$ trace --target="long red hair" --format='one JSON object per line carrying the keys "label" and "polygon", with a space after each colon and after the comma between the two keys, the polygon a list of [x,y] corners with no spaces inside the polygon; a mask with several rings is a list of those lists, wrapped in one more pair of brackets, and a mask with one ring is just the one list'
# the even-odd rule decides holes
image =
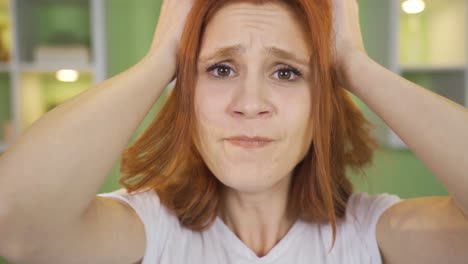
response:
{"label": "long red hair", "polygon": [[123,176],[119,182],[130,192],[146,189],[156,190],[162,204],[174,212],[183,226],[199,231],[203,230],[212,224],[218,214],[220,195],[223,185],[212,173],[203,161],[195,145],[195,128],[194,93],[197,71],[197,60],[200,50],[202,37],[206,26],[217,11],[229,2],[246,2],[256,4],[279,2],[289,8],[304,26],[303,30],[310,36],[308,44],[311,51],[310,66],[314,76],[310,84],[311,90],[311,123],[314,133],[308,152],[305,157],[294,169],[289,198],[290,210],[303,220],[318,223],[331,223],[333,232],[333,245],[335,241],[337,221],[345,216],[347,202],[354,188],[346,175],[346,167],[359,170],[372,161],[373,152],[377,144],[370,131],[373,127],[364,117],[347,92],[338,83],[336,73],[332,64],[330,50],[333,44],[332,34],[332,9],[330,0],[196,0],[187,20],[187,25],[182,36],[177,58],[176,84],[159,114],[134,144],[126,149],[121,159],[121,172]]}

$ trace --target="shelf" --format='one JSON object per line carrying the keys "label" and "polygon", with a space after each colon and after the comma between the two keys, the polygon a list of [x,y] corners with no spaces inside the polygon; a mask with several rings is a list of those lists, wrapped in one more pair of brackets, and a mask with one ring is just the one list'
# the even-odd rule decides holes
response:
{"label": "shelf", "polygon": [[62,69],[72,69],[80,72],[87,73],[92,73],[94,70],[94,65],[92,64],[71,64],[51,63],[24,63],[20,64],[20,71],[26,72],[39,73],[52,73]]}
{"label": "shelf", "polygon": [[426,8],[423,12],[416,14],[407,14],[400,10],[400,16],[399,25],[400,29],[399,46],[400,53],[399,58],[400,64],[405,65],[426,65],[438,68],[442,65],[467,65],[467,33],[468,29],[467,24],[467,1],[463,0],[432,0],[426,1]]}
{"label": "shelf", "polygon": [[403,65],[405,66],[400,66],[400,71],[402,72],[415,73],[439,73],[448,72],[446,73],[453,72],[463,72],[467,69],[465,65],[442,66],[438,66],[420,65]]}

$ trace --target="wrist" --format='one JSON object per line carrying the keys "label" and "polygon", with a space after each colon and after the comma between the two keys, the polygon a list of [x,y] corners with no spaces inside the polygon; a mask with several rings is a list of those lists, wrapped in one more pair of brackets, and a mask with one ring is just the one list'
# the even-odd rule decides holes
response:
{"label": "wrist", "polygon": [[144,68],[147,73],[151,76],[162,79],[168,84],[175,78],[176,64],[177,63],[176,59],[176,55],[172,53],[169,49],[161,48],[156,49],[151,51],[146,54],[138,64],[137,67]]}
{"label": "wrist", "polygon": [[360,71],[360,66],[362,62],[368,59],[368,55],[364,52],[360,50],[354,50],[347,53],[342,59],[338,65],[338,77],[340,82],[342,86],[351,91],[353,90],[353,80]]}

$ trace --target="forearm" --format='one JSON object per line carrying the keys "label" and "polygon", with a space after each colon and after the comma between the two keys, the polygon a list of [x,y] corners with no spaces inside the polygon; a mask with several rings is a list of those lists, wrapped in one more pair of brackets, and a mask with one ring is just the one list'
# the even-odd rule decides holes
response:
{"label": "forearm", "polygon": [[14,223],[14,228],[21,228],[23,224],[30,227],[34,218],[34,225],[47,225],[51,218],[57,223],[75,218],[82,214],[88,206],[108,174],[119,158],[140,123],[171,79],[175,62],[169,56],[156,54],[147,57],[141,62],[125,72],[101,83],[52,110],[31,126],[0,159],[0,207],[9,208],[7,223]]}
{"label": "forearm", "polygon": [[[450,194],[458,203],[462,210],[467,214],[468,210],[468,110],[451,101],[417,85],[412,83],[382,67],[362,53],[354,53],[352,58],[348,59],[349,64],[343,66],[345,86],[362,100],[390,126],[426,165],[440,180]],[[452,87],[443,87],[447,90]]]}

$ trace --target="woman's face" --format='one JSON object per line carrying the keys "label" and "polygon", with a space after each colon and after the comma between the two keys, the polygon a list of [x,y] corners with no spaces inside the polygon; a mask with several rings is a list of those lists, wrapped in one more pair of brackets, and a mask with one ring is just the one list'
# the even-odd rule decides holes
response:
{"label": "woman's face", "polygon": [[[299,24],[283,5],[277,4],[256,5],[245,3],[234,3],[220,9],[207,26],[203,39],[198,64],[198,75],[195,93],[195,104],[200,154],[214,175],[224,184],[238,191],[254,193],[266,190],[278,183],[290,178],[292,170],[305,156],[310,145],[312,134],[310,123],[311,96],[309,84],[310,74],[308,63],[310,52],[306,44],[305,34]],[[272,139],[270,143],[258,142],[229,141],[228,138],[237,136],[260,137]]]}

